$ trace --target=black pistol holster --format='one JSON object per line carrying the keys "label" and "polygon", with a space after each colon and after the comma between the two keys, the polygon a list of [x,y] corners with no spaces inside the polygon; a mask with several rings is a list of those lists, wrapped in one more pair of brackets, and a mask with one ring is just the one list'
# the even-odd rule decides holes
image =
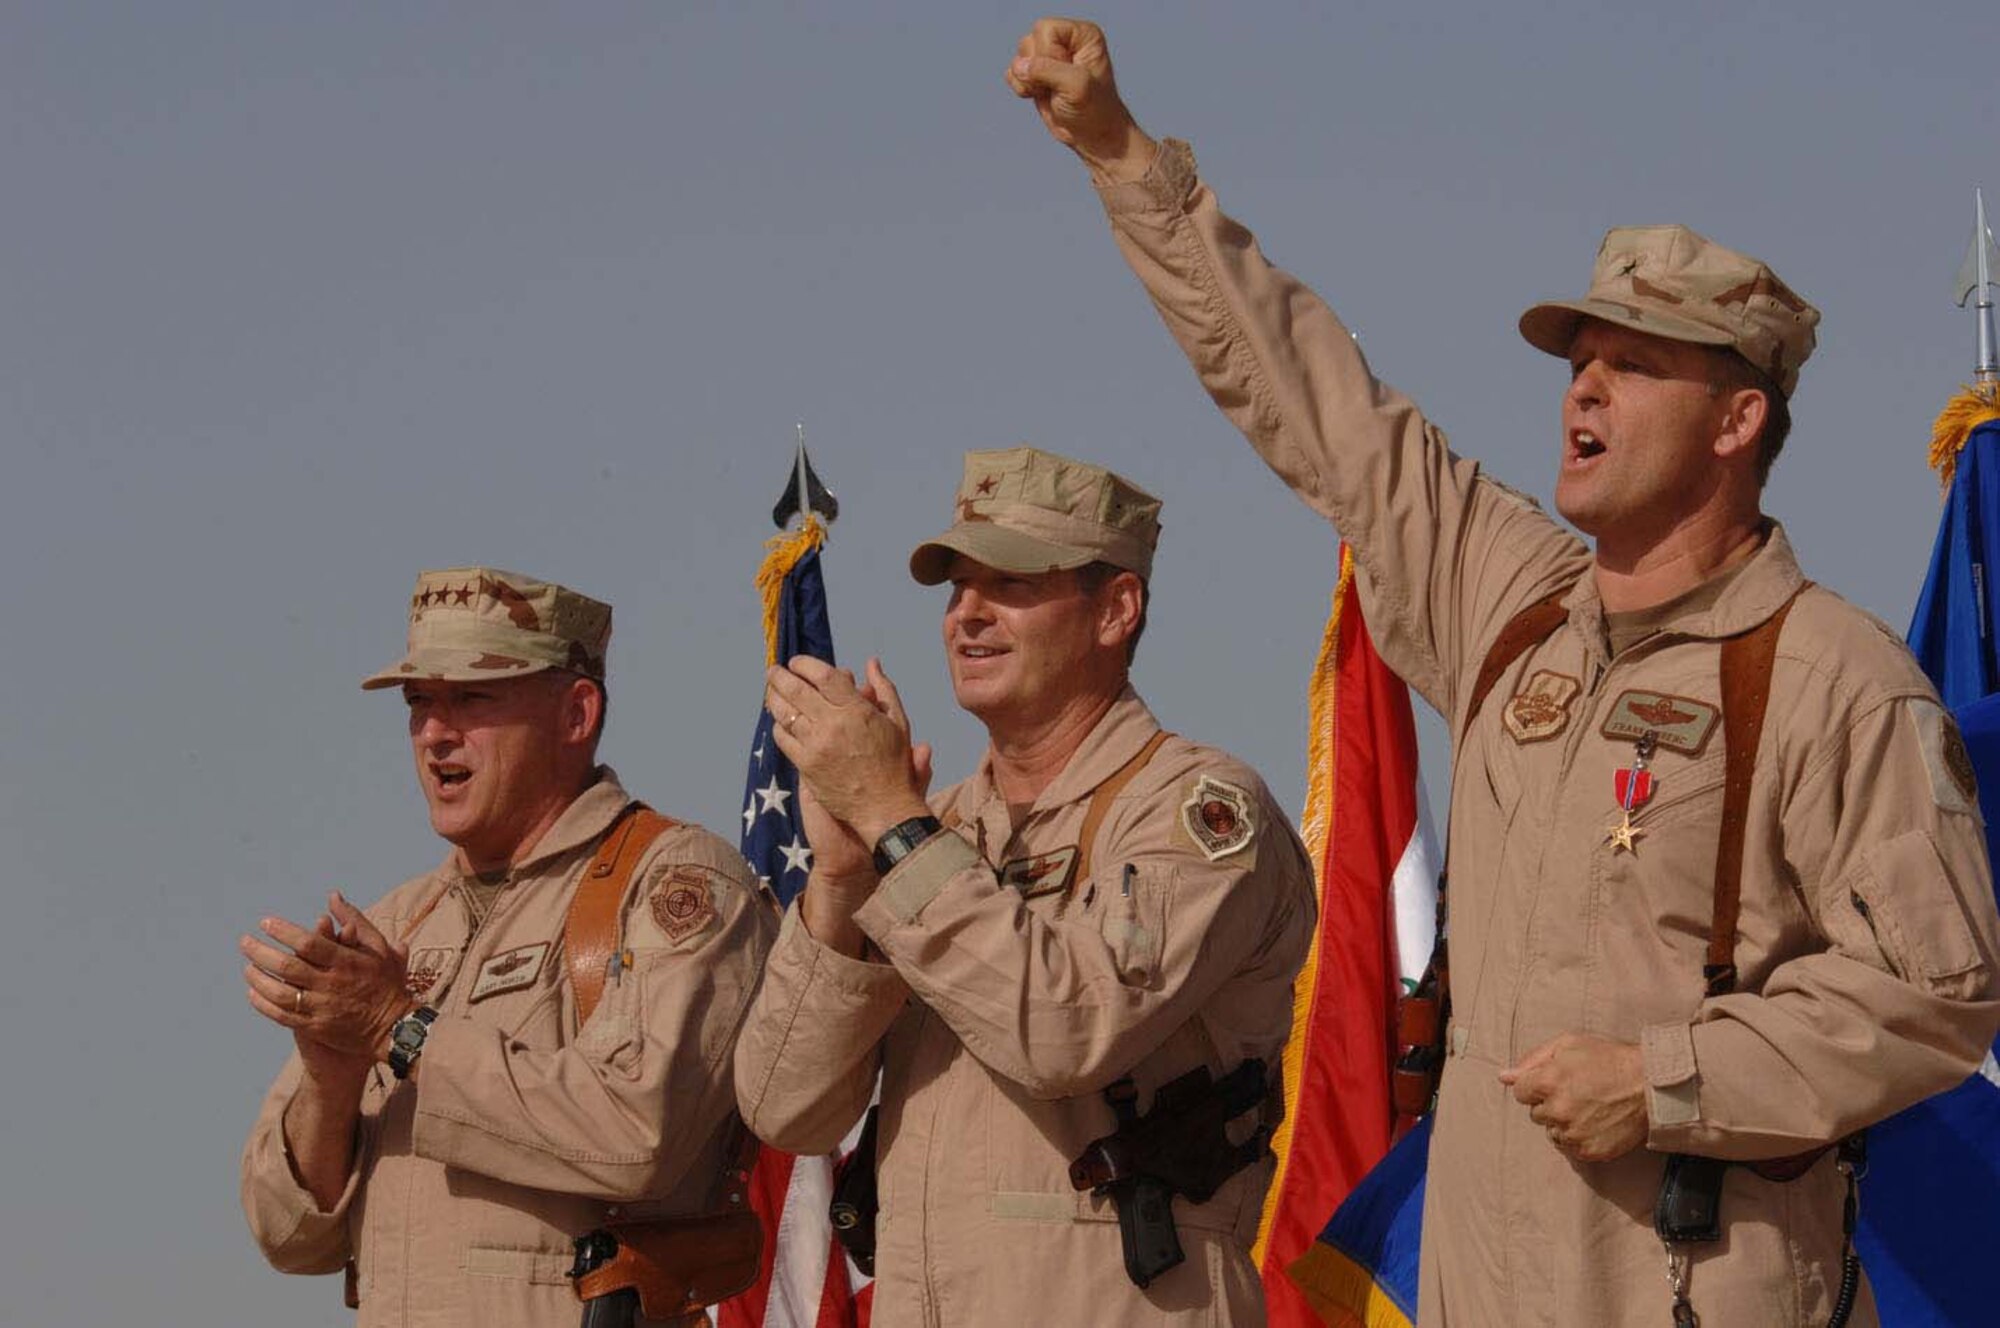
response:
{"label": "black pistol holster", "polygon": [[848,1256],[863,1273],[873,1278],[876,1246],[876,1224],[879,1208],[877,1174],[878,1122],[880,1109],[878,1105],[869,1107],[855,1149],[836,1166],[828,1215],[833,1234]]}
{"label": "black pistol holster", "polygon": [[[1158,1088],[1149,1112],[1137,1111],[1137,1089],[1128,1075],[1105,1088],[1105,1097],[1116,1115],[1119,1129],[1092,1142],[1069,1166],[1072,1186],[1110,1197],[1118,1211],[1126,1270],[1133,1283],[1141,1288],[1185,1259],[1175,1229],[1171,1203],[1176,1194],[1198,1204],[1209,1200],[1226,1179],[1265,1156],[1276,1115],[1265,1062],[1252,1057],[1218,1080],[1201,1066]],[[1255,1109],[1263,1109],[1258,1125],[1244,1143],[1231,1143],[1225,1130],[1229,1122]]]}

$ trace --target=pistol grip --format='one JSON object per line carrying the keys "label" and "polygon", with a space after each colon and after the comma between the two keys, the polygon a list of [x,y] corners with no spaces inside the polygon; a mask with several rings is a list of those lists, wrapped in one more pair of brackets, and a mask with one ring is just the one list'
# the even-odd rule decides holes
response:
{"label": "pistol grip", "polygon": [[1136,1286],[1144,1288],[1155,1278],[1183,1262],[1185,1257],[1177,1237],[1171,1205],[1172,1191],[1161,1182],[1143,1176],[1134,1178],[1119,1199],[1118,1208],[1124,1259],[1128,1275]]}

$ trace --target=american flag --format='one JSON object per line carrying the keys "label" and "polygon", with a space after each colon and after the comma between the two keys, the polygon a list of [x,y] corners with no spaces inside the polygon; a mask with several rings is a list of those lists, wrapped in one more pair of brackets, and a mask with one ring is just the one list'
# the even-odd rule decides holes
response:
{"label": "american flag", "polygon": [[[719,1328],[866,1328],[869,1295],[866,1280],[834,1240],[828,1215],[834,1160],[829,1157],[798,1157],[765,1147],[750,1180],[752,1203],[765,1227],[764,1275],[752,1289],[717,1306]],[[765,710],[759,716],[748,763],[740,851],[786,907],[804,890],[812,857],[797,810],[798,774],[772,738],[773,716]],[[805,654],[833,663],[834,656],[820,556],[825,529],[810,515],[801,529],[773,539],[757,580],[765,592],[767,663]]]}

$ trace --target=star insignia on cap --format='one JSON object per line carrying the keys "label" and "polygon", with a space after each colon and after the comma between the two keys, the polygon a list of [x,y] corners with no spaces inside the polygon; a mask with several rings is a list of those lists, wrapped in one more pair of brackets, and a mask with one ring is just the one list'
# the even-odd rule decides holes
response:
{"label": "star insignia on cap", "polygon": [[997,478],[992,475],[987,475],[980,480],[976,487],[977,492],[983,496],[992,494],[997,486]]}
{"label": "star insignia on cap", "polygon": [[470,584],[450,591],[456,605],[468,605],[472,597],[473,588]]}

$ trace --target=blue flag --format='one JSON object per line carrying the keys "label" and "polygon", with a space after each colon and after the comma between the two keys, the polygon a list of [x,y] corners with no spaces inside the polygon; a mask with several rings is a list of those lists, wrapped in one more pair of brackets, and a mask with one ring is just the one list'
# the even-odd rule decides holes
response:
{"label": "blue flag", "polygon": [[[764,1265],[756,1285],[717,1306],[716,1321],[722,1328],[764,1328],[768,1325],[809,1323],[852,1325],[856,1320],[848,1265],[833,1237],[827,1206],[833,1178],[832,1159],[822,1156],[793,1156],[768,1147],[761,1151],[750,1179],[750,1202],[764,1230]],[[773,716],[763,709],[756,725],[747,771],[740,843],[742,854],[786,908],[806,887],[812,855],[799,814],[797,771],[772,738]],[[820,554],[825,528],[809,514],[801,528],[770,540],[757,580],[764,606],[766,664],[806,654],[833,664],[834,656]]]}
{"label": "blue flag", "polygon": [[[740,846],[745,858],[773,890],[780,904],[788,907],[805,886],[810,866],[810,851],[797,810],[798,773],[772,738],[773,716],[761,710],[749,758]],[[833,664],[834,655],[820,555],[821,529],[811,520],[797,538],[775,540],[758,578],[767,600],[767,663],[806,654]]]}
{"label": "blue flag", "polygon": [[1287,1271],[1327,1324],[1368,1328],[1409,1328],[1416,1321],[1422,1210],[1433,1117],[1424,1116],[1348,1194],[1315,1242]]}
{"label": "blue flag", "polygon": [[[1981,1071],[1956,1088],[1919,1104],[1871,1129],[1857,1241],[1885,1325],[1894,1328],[1991,1324],[1996,1320],[1991,1265],[2000,1249],[2000,1070],[1990,1052]],[[1993,634],[1995,595],[1990,558],[2000,550],[2000,421],[1975,428],[1958,457],[1929,572],[1909,630],[1910,645],[1962,729],[1977,775],[1991,858],[2000,821],[2000,701]]]}

